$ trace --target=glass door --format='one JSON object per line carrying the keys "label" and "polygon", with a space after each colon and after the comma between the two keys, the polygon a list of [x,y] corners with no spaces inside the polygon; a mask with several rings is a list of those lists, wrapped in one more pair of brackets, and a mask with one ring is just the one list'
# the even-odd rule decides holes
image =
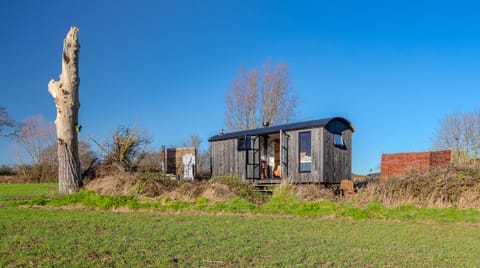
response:
{"label": "glass door", "polygon": [[260,138],[257,136],[246,136],[245,141],[249,143],[246,147],[245,153],[246,161],[245,171],[246,175],[246,179],[259,179],[260,177]]}
{"label": "glass door", "polygon": [[289,139],[290,137],[285,131],[281,130],[280,133],[280,144],[281,148],[280,152],[281,170],[281,178],[287,178],[288,176],[288,153]]}

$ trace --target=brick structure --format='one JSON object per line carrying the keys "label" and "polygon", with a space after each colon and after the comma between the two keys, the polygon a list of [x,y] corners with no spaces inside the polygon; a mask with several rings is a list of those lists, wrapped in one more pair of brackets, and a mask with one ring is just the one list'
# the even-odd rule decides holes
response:
{"label": "brick structure", "polygon": [[445,167],[452,162],[452,150],[445,150],[443,151],[416,152],[406,153],[386,154],[382,154],[381,167],[381,178],[383,181],[388,179],[389,177],[403,175],[409,171],[426,172],[433,168]]}

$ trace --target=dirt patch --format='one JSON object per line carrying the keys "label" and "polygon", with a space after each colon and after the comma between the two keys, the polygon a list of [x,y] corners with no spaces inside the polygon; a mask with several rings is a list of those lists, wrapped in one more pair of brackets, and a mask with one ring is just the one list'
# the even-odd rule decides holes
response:
{"label": "dirt patch", "polygon": [[135,177],[126,175],[121,176],[108,176],[92,180],[86,183],[85,188],[103,195],[128,195],[132,194]]}

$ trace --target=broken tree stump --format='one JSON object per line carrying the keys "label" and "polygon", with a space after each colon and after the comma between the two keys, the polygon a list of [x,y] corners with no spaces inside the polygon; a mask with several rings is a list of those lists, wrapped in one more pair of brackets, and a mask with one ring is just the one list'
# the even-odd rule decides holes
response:
{"label": "broken tree stump", "polygon": [[59,193],[62,195],[76,193],[80,189],[83,184],[81,176],[81,171],[78,150],[78,136],[77,129],[80,129],[78,122],[78,113],[80,105],[79,100],[78,91],[80,80],[78,72],[79,52],[80,47],[77,35],[78,27],[71,27],[64,41],[62,60],[62,71],[59,78],[59,81],[51,80],[48,85],[48,91],[52,96],[56,105],[57,112],[57,116],[55,121],[58,147],[58,167]]}

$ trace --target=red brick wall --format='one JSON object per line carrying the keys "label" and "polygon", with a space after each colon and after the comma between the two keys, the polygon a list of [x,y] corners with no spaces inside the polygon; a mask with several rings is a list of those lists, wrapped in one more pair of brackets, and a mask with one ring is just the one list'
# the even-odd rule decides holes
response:
{"label": "red brick wall", "polygon": [[450,150],[445,150],[443,151],[438,151],[430,152],[430,163],[429,161],[430,168],[440,167],[444,167],[448,166],[448,164],[452,162],[452,151]]}
{"label": "red brick wall", "polygon": [[452,154],[451,150],[445,150],[443,151],[424,152],[408,153],[386,154],[382,154],[381,167],[381,179],[385,180],[392,176],[402,175],[410,171],[423,172],[427,172],[429,169],[434,168],[447,166],[451,162]]}

